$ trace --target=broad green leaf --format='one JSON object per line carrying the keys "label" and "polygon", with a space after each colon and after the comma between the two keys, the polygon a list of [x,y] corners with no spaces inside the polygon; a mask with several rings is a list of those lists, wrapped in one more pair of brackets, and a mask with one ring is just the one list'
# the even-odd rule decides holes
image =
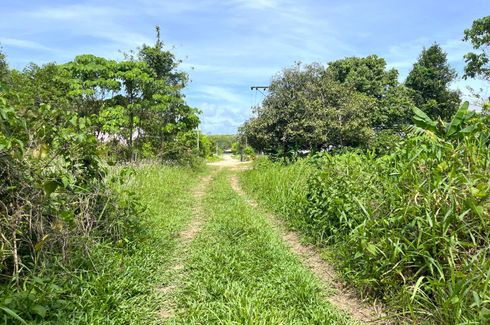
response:
{"label": "broad green leaf", "polygon": [[56,181],[46,181],[43,186],[45,191],[45,192],[48,196],[55,191],[60,184]]}
{"label": "broad green leaf", "polygon": [[39,305],[35,305],[31,307],[31,311],[35,313],[43,318],[45,318],[47,311],[47,309],[43,306]]}
{"label": "broad green leaf", "polygon": [[462,124],[467,117],[468,110],[469,106],[469,102],[467,101],[463,103],[454,116],[451,121],[447,126],[446,131],[446,136],[449,137],[456,133],[458,129]]}
{"label": "broad green leaf", "polygon": [[416,125],[426,130],[433,131],[431,132],[436,132],[436,126],[437,126],[436,122],[431,119],[427,114],[418,108],[417,107],[413,107],[413,111],[415,115],[414,114],[413,119]]}

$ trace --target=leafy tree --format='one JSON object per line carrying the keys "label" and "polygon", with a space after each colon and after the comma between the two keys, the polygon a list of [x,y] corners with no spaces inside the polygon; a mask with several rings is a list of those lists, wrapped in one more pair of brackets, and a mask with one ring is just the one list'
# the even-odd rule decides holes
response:
{"label": "leafy tree", "polygon": [[281,74],[274,78],[269,89],[269,94],[265,99],[262,107],[256,109],[257,118],[250,121],[243,130],[250,138],[251,144],[260,150],[271,152],[279,150],[283,153],[287,153],[291,150],[306,149],[312,146],[319,146],[326,141],[322,126],[324,119],[320,118],[313,118],[315,113],[322,114],[309,108],[305,103],[306,95],[314,84],[318,84],[324,68],[317,64],[303,66],[299,63],[291,68],[284,69]]}
{"label": "leafy tree", "polygon": [[120,141],[123,137],[126,141],[129,157],[133,158],[136,151],[141,152],[143,156],[154,155],[167,143],[175,140],[175,136],[180,132],[187,132],[197,127],[199,123],[198,110],[187,105],[180,90],[184,84],[184,74],[180,83],[174,82],[179,74],[171,72],[178,64],[169,64],[169,59],[173,62],[173,54],[167,51],[163,51],[161,42],[158,38],[155,47],[143,46],[138,57],[127,55],[128,60],[120,62],[109,60],[91,55],[79,55],[74,60],[62,66],[69,73],[70,95],[81,116],[95,115],[94,131],[103,138]]}
{"label": "leafy tree", "polygon": [[410,114],[413,104],[409,93],[406,88],[398,84],[398,72],[395,68],[387,70],[386,65],[386,61],[376,55],[370,55],[366,57],[349,57],[328,63],[327,73],[334,80],[360,93],[362,93],[376,100],[376,104],[371,106],[372,111],[368,113],[372,116],[372,122],[373,128],[377,131],[388,129],[398,129],[409,121]]}
{"label": "leafy tree", "polygon": [[62,66],[67,70],[72,80],[70,80],[70,94],[77,103],[79,110],[79,115],[84,116],[94,114],[98,114],[104,107],[107,98],[119,90],[121,86],[116,79],[116,72],[117,62],[88,54],[78,56],[72,61]]}
{"label": "leafy tree", "polygon": [[409,124],[412,110],[415,106],[411,96],[412,95],[410,89],[403,85],[397,85],[397,86],[390,88],[386,91],[381,99],[377,100],[376,109],[372,112],[371,112],[373,120],[373,129],[378,132],[385,131],[394,133],[398,133],[405,125]]}
{"label": "leafy tree", "polygon": [[40,152],[51,150],[52,143],[60,143],[54,139],[60,139],[61,125],[67,124],[68,115],[71,118],[77,118],[77,108],[71,100],[68,94],[70,90],[70,78],[60,66],[53,63],[49,63],[42,66],[31,64],[22,71],[12,70],[9,77],[8,86],[9,90],[6,95],[12,106],[16,108],[16,112],[19,117],[25,120],[26,124],[26,134],[30,135],[28,142],[28,146]]}
{"label": "leafy tree", "polygon": [[9,69],[6,61],[6,57],[5,54],[0,51],[0,88],[2,85],[2,83],[4,83],[7,76],[9,72]]}
{"label": "leafy tree", "polygon": [[487,16],[474,21],[471,28],[464,31],[464,36],[463,40],[471,42],[474,49],[480,51],[480,53],[474,53],[472,52],[468,53],[464,56],[466,64],[464,78],[469,78],[480,77],[486,80],[490,81],[490,16]]}
{"label": "leafy tree", "polygon": [[277,153],[281,155],[287,155],[298,150],[305,150],[316,151],[329,146],[363,146],[367,144],[373,134],[372,125],[372,119],[369,113],[374,107],[376,103],[375,99],[333,79],[320,64],[314,64],[303,66],[298,64],[292,68],[286,69],[272,81],[269,90],[269,94],[264,101],[262,106],[256,109],[256,116],[247,122],[239,131],[246,136],[248,141],[255,149],[271,153]]}
{"label": "leafy tree", "polygon": [[327,73],[331,75],[333,79],[343,84],[347,84],[355,90],[378,99],[381,99],[389,89],[398,86],[398,73],[396,69],[386,70],[386,61],[376,55],[370,55],[364,58],[350,57],[328,63]]}
{"label": "leafy tree", "polygon": [[221,135],[208,135],[209,138],[219,147],[220,151],[223,151],[231,148],[232,144],[236,141],[236,135],[227,135],[223,134]]}
{"label": "leafy tree", "polygon": [[156,36],[157,38],[155,44],[152,46],[145,44],[140,48],[138,54],[139,60],[147,63],[150,68],[154,71],[158,80],[164,80],[169,85],[170,85],[182,88],[186,86],[188,79],[186,72],[176,71],[176,70],[181,61],[176,59],[173,53],[164,49],[164,44],[161,40],[160,35],[160,27],[156,25]]}
{"label": "leafy tree", "polygon": [[145,133],[141,136],[147,141],[150,142],[155,153],[159,154],[166,160],[166,146],[171,146],[170,143],[174,141],[179,134],[188,132],[197,128],[200,121],[198,115],[200,111],[186,104],[182,97],[171,93],[165,93],[164,88],[161,92],[153,94],[151,98],[145,102],[149,104],[145,112],[145,116],[140,124]]}
{"label": "leafy tree", "polygon": [[[46,136],[32,138],[32,146],[42,146],[51,141],[49,137],[55,136],[56,132],[47,132],[50,124],[58,124],[66,119],[66,114],[77,120],[86,121],[83,127],[105,143],[99,147],[110,147],[115,150],[105,150],[107,155],[124,156],[133,159],[141,153],[144,157],[159,156],[166,160],[183,157],[175,151],[186,150],[186,134],[197,128],[200,122],[198,109],[187,105],[182,89],[187,83],[187,74],[177,70],[180,61],[175,58],[174,54],[165,49],[157,27],[157,40],[153,46],[143,45],[138,51],[125,56],[125,60],[118,62],[89,54],[79,55],[73,61],[60,65],[52,63],[41,66],[31,64],[22,71],[9,71],[4,59],[4,54],[0,55],[0,73],[4,70],[9,73],[8,84],[12,91],[4,95],[18,111],[19,116],[25,118],[30,132],[39,132],[33,128],[45,130]],[[56,107],[56,110],[46,113],[47,107]],[[77,127],[81,127],[82,122],[76,122]]]}
{"label": "leafy tree", "polygon": [[405,85],[413,91],[412,97],[416,106],[426,113],[432,118],[440,118],[447,121],[456,111],[460,102],[460,96],[459,92],[450,90],[449,85],[457,76],[455,70],[450,67],[447,61],[447,55],[437,43],[428,48],[424,48],[417,62],[415,63],[406,80]]}
{"label": "leafy tree", "polygon": [[[142,111],[144,107],[143,98],[144,91],[148,84],[153,83],[153,72],[146,63],[138,61],[123,61],[118,63],[117,68],[116,77],[121,85],[121,93],[119,97],[127,111],[128,117],[127,141],[129,158],[133,160],[133,142],[136,130],[136,124],[141,121]],[[137,130],[138,136],[142,130]]]}
{"label": "leafy tree", "polygon": [[42,104],[47,104],[68,110],[72,110],[68,94],[70,91],[70,78],[60,66],[54,63],[50,63],[40,66],[33,64],[28,65],[22,72],[14,70],[10,73],[10,87],[13,93],[17,95],[11,98],[16,105],[19,104],[24,107],[38,107]]}
{"label": "leafy tree", "polygon": [[167,155],[163,152],[169,152],[163,147],[170,142],[175,141],[178,134],[189,132],[199,125],[198,110],[187,105],[184,96],[181,91],[187,84],[188,78],[187,73],[176,70],[181,61],[175,58],[174,54],[169,51],[164,49],[164,44],[161,40],[160,35],[160,29],[157,25],[156,30],[156,41],[154,45],[150,46],[145,44],[139,49],[137,57],[141,62],[146,63],[149,68],[153,71],[153,76],[154,80],[146,85],[143,95],[145,99],[145,106],[141,113],[139,121],[139,127],[145,132],[138,139],[150,142],[155,151],[160,151],[163,158]]}

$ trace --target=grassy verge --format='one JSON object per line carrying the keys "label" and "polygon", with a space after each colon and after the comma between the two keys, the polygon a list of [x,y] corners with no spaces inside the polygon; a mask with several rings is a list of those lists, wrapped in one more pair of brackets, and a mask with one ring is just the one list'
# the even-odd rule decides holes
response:
{"label": "grassy verge", "polygon": [[489,242],[490,226],[487,218],[489,209],[489,154],[488,147],[469,141],[455,143],[423,138],[412,138],[390,155],[379,157],[353,152],[310,159],[310,168],[304,160],[288,166],[265,161],[258,163],[253,170],[243,173],[241,180],[246,190],[254,195],[258,201],[278,213],[313,242],[328,249],[329,255],[344,278],[358,288],[361,293],[383,300],[393,313],[411,321],[444,324],[490,324],[490,275]]}
{"label": "grassy verge", "polygon": [[265,220],[264,216],[259,215],[231,189],[227,172],[221,172],[211,186],[209,195],[205,199],[205,212],[210,219],[192,246],[192,253],[188,259],[186,268],[187,276],[177,298],[181,312],[172,322],[187,324],[348,324],[348,318],[335,310],[325,300],[319,284],[315,279],[287,249]]}
{"label": "grassy verge", "polygon": [[23,318],[27,323],[58,324],[141,324],[157,323],[155,312],[161,299],[155,289],[164,280],[166,268],[175,245],[176,234],[187,222],[191,216],[192,198],[188,193],[198,180],[197,174],[189,169],[171,167],[154,166],[138,168],[131,182],[119,189],[120,194],[139,198],[143,206],[149,207],[145,213],[134,217],[142,219],[130,235],[115,243],[101,243],[91,247],[88,260],[85,254],[73,255],[68,262],[58,263],[54,257],[51,267],[39,272],[16,291],[0,291],[0,305],[11,305],[15,302],[16,309],[10,311],[22,316],[17,317],[5,310],[1,318],[5,324],[21,323]]}
{"label": "grassy verge", "polygon": [[79,285],[78,292],[72,294],[78,305],[71,317],[75,323],[136,324],[147,323],[157,323],[154,313],[161,301],[155,288],[164,281],[166,269],[174,248],[178,231],[183,228],[191,216],[192,198],[188,193],[197,181],[196,173],[188,169],[172,167],[153,166],[137,169],[134,179],[127,187],[140,198],[143,205],[148,208],[143,225],[143,230],[133,242],[127,243],[127,248],[119,253],[112,248],[106,248],[99,253],[95,262],[100,268]]}
{"label": "grassy verge", "polygon": [[303,218],[298,218],[306,201],[308,189],[308,180],[315,171],[313,165],[304,160],[300,160],[293,164],[285,165],[278,163],[273,163],[266,158],[260,158],[254,164],[254,169],[246,171],[240,174],[240,181],[248,192],[262,204],[285,219],[289,226],[294,229],[300,229],[304,224]]}

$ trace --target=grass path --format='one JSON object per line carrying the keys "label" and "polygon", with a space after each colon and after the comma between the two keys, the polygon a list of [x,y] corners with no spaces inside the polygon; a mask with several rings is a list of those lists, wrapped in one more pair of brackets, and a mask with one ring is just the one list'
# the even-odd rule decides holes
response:
{"label": "grass path", "polygon": [[[302,245],[295,233],[287,230],[277,218],[263,210],[240,189],[237,172],[247,165],[229,159],[221,163],[214,163],[206,172],[193,173],[189,171],[157,166],[140,170],[134,187],[140,194],[153,217],[148,220],[148,243],[143,243],[137,253],[142,258],[134,258],[134,274],[129,278],[134,286],[154,287],[152,293],[141,299],[146,289],[142,289],[136,298],[126,301],[135,305],[117,309],[140,311],[123,317],[109,318],[130,320],[123,323],[188,324],[351,324],[361,320],[372,320],[372,315],[352,295],[348,295],[337,283],[331,269],[312,248]],[[144,318],[144,311],[151,311]]]}
{"label": "grass path", "polygon": [[166,322],[180,324],[350,324],[349,317],[329,304],[326,298],[325,288],[319,281],[286,246],[278,233],[268,222],[266,216],[247,203],[230,185],[231,170],[220,170],[208,187],[208,193],[203,196],[203,211],[206,216],[207,221],[190,246],[190,250],[181,251],[184,263],[183,274],[173,295],[177,312]]}
{"label": "grass path", "polygon": [[163,295],[164,301],[159,310],[159,320],[165,320],[174,316],[175,310],[174,291],[181,283],[183,275],[183,259],[189,252],[191,242],[202,229],[206,217],[203,208],[203,198],[211,180],[215,173],[215,171],[201,179],[197,186],[192,190],[191,195],[193,201],[192,218],[186,227],[179,232],[178,236],[178,240],[172,256],[170,264],[171,266],[168,272],[166,272],[166,280],[157,290]]}
{"label": "grass path", "polygon": [[[137,169],[137,174],[133,183],[130,188],[137,193],[148,210],[145,226],[147,233],[135,249],[137,256],[132,256],[127,260],[132,264],[125,269],[130,270],[132,274],[125,274],[126,282],[130,282],[141,292],[132,299],[128,299],[125,307],[118,306],[124,312],[124,318],[110,316],[114,324],[138,324],[159,323],[158,315],[154,315],[154,310],[161,310],[162,305],[166,303],[166,298],[158,288],[168,283],[170,278],[169,273],[161,270],[170,270],[174,261],[175,252],[178,248],[180,243],[179,235],[192,221],[193,216],[192,209],[194,203],[193,190],[198,186],[201,175],[186,168],[182,168],[155,166],[148,166]],[[151,294],[147,293],[147,287],[151,287]],[[144,294],[147,299],[140,299]],[[136,311],[128,314],[128,310]],[[104,320],[99,323],[106,323]]]}

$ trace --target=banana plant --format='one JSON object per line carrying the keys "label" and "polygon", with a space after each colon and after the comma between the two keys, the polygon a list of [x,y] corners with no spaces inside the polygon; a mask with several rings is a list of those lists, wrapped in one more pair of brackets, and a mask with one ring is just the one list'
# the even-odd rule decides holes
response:
{"label": "banana plant", "polygon": [[442,139],[452,140],[455,139],[460,139],[472,133],[477,129],[478,125],[477,123],[469,124],[470,120],[477,114],[473,111],[469,110],[469,104],[466,100],[460,107],[449,123],[445,122],[440,119],[436,121],[432,119],[424,112],[418,108],[414,107],[413,110],[414,114],[413,119],[415,125],[411,126],[410,130],[416,134],[424,134]]}

